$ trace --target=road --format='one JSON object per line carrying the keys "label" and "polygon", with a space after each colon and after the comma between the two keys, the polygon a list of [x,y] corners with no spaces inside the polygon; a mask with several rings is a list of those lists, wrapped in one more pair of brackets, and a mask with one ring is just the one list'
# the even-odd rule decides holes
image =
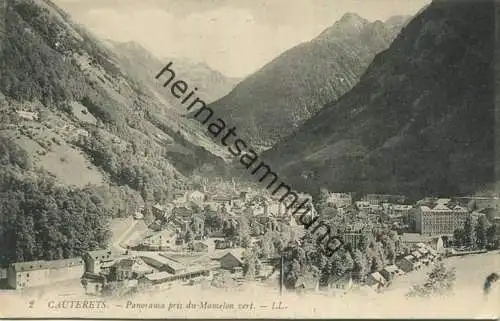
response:
{"label": "road", "polygon": [[118,249],[126,249],[122,247],[121,244],[129,234],[136,226],[139,221],[140,220],[133,220],[132,224],[118,237],[112,245],[114,247]]}

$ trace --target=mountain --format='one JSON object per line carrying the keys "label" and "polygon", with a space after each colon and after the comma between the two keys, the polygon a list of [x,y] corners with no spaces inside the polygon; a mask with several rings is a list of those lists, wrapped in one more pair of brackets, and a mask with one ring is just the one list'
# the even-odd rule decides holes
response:
{"label": "mountain", "polygon": [[405,21],[401,19],[397,29],[393,20],[388,24],[378,21],[371,23],[355,14],[347,13],[332,26],[321,33],[317,38],[292,48],[282,54],[253,74],[239,83],[228,95],[210,105],[210,107],[235,125],[238,130],[238,135],[263,148],[267,148],[279,139],[294,131],[298,126],[317,112],[327,103],[336,99],[352,88],[377,53],[387,48]]}
{"label": "mountain", "polygon": [[328,104],[317,114],[303,124],[299,130],[281,141],[263,155],[274,168],[297,189],[316,191],[322,186],[338,191],[401,193],[417,197],[430,194],[445,195],[472,193],[491,185],[495,179],[495,134],[493,53],[494,49],[494,2],[485,0],[475,1],[456,1],[438,0],[433,2],[407,25],[387,50],[377,55],[357,84],[337,101]]}
{"label": "mountain", "polygon": [[[1,103],[0,154],[17,155],[24,153],[22,164],[32,164],[21,168],[7,157],[1,165],[12,165],[12,169],[25,176],[37,176],[40,170],[53,176],[58,184],[82,187],[90,184],[117,190],[125,190],[149,202],[160,201],[172,195],[169,191],[189,185],[187,176],[203,167],[224,168],[224,152],[195,126],[158,97],[151,83],[142,83],[148,68],[154,68],[155,58],[145,51],[135,47],[126,52],[140,52],[134,67],[132,53],[128,61],[111,46],[98,40],[83,27],[75,24],[67,14],[49,0],[11,0],[2,7],[0,21],[6,22],[1,25],[0,80]],[[126,203],[131,197],[126,196],[122,201]]]}
{"label": "mountain", "polygon": [[107,43],[112,47],[118,58],[121,64],[129,74],[133,75],[149,87],[150,91],[168,103],[168,105],[182,113],[185,113],[185,108],[180,105],[178,101],[155,79],[156,74],[169,62],[174,62],[172,67],[178,74],[177,76],[184,80],[190,85],[198,87],[198,95],[208,103],[212,102],[222,97],[231,91],[237,83],[237,79],[226,77],[219,72],[212,69],[204,63],[189,61],[191,60],[176,58],[168,58],[158,59],[138,43],[133,41],[122,43],[107,40]]}

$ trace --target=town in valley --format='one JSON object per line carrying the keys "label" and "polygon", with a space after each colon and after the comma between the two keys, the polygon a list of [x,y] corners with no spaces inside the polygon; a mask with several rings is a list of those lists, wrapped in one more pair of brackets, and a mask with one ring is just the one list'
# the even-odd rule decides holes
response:
{"label": "town in valley", "polygon": [[4,271],[7,288],[18,291],[34,288],[50,287],[59,282],[78,280],[86,295],[109,296],[125,296],[140,292],[167,291],[175,284],[193,286],[204,282],[212,287],[237,287],[247,282],[258,282],[287,291],[320,291],[340,296],[353,291],[370,291],[383,294],[395,279],[441,262],[452,256],[475,255],[498,249],[498,235],[500,220],[495,215],[499,205],[499,196],[427,197],[412,203],[404,195],[395,195],[342,193],[323,190],[315,200],[311,215],[327,223],[343,241],[342,253],[330,259],[337,266],[326,276],[308,271],[304,274],[294,271],[297,250],[311,245],[314,235],[297,222],[297,218],[281,199],[254,185],[239,189],[235,183],[220,180],[212,184],[206,183],[177,191],[171,202],[153,204],[150,208],[139,207],[130,217],[112,219],[111,225],[113,236],[108,247],[87,252],[79,257],[48,261],[43,260],[11,263]]}

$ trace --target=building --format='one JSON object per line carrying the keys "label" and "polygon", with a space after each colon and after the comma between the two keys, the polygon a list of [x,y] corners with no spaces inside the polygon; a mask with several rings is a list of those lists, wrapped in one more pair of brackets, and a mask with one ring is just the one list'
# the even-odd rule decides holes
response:
{"label": "building", "polygon": [[406,201],[406,197],[402,195],[379,194],[378,194],[369,194],[365,196],[363,200],[367,202],[371,205],[382,205],[383,203],[400,204],[404,204]]}
{"label": "building", "polygon": [[235,268],[242,267],[244,262],[243,261],[243,255],[244,249],[233,249],[229,251],[226,254],[219,258],[220,266],[223,269],[230,270],[234,270]]}
{"label": "building", "polygon": [[493,196],[489,197],[485,196],[482,197],[478,196],[472,196],[468,197],[455,197],[454,200],[455,201],[463,206],[468,206],[472,201],[473,203],[477,209],[489,208],[493,208],[498,209],[500,206],[500,200],[498,196]]}
{"label": "building", "polygon": [[153,267],[157,270],[161,272],[165,271],[171,274],[178,274],[183,272],[187,269],[186,265],[162,253],[152,252],[141,254],[141,258],[144,262]]}
{"label": "building", "polygon": [[202,206],[202,205],[207,198],[205,194],[206,193],[201,192],[197,190],[193,190],[195,191],[190,191],[185,193],[185,197],[186,203],[191,202],[195,203],[200,206]]}
{"label": "building", "polygon": [[190,267],[178,274],[173,274],[166,271],[158,272],[145,275],[139,279],[139,284],[142,286],[152,286],[164,283],[178,281],[184,281],[189,280],[193,278],[200,277],[205,277],[210,275],[210,270],[208,267],[204,267],[200,265]]}
{"label": "building", "polygon": [[192,250],[196,252],[208,252],[209,248],[209,246],[205,243],[200,241],[196,241],[192,243]]}
{"label": "building", "polygon": [[367,201],[356,201],[355,204],[356,208],[361,211],[366,211],[370,209],[370,203]]}
{"label": "building", "polygon": [[399,260],[396,264],[397,267],[406,273],[419,269],[420,265],[418,263],[417,259],[412,255],[408,255],[403,258]]}
{"label": "building", "polygon": [[230,240],[218,239],[214,241],[215,245],[215,249],[223,249],[232,248],[233,246],[233,242]]}
{"label": "building", "polygon": [[345,244],[351,244],[353,248],[357,248],[360,241],[363,236],[363,234],[361,233],[357,233],[350,232],[346,233],[342,233],[341,236]]}
{"label": "building", "polygon": [[195,213],[194,210],[186,206],[177,206],[172,209],[172,215],[176,218],[185,221],[190,221],[194,213]]}
{"label": "building", "polygon": [[158,232],[144,239],[138,247],[143,250],[157,251],[161,251],[169,249],[175,247],[175,243],[177,238],[177,235],[175,231],[169,229],[165,229]]}
{"label": "building", "polygon": [[414,248],[421,243],[426,245],[438,252],[442,252],[444,249],[444,242],[441,236],[429,236],[423,235],[416,233],[403,233],[400,239],[402,244],[410,248]]}
{"label": "building", "polygon": [[352,197],[351,193],[340,193],[330,192],[332,193],[328,193],[328,196],[326,201],[326,205],[329,206],[339,208],[347,207],[352,205]]}
{"label": "building", "polygon": [[112,281],[120,281],[133,279],[137,279],[147,274],[150,274],[154,272],[153,268],[145,263],[142,259],[138,258],[125,258],[114,263],[110,270],[110,276]]}
{"label": "building", "polygon": [[387,281],[391,281],[396,277],[405,273],[401,270],[395,265],[388,265],[381,270],[380,273]]}
{"label": "building", "polygon": [[432,236],[437,235],[441,236],[444,235],[451,236],[456,229],[463,226],[467,216],[469,215],[467,209],[456,205],[453,209],[441,204],[437,204],[432,208],[425,206],[418,207],[415,213],[415,228],[417,232],[423,235],[428,235]]}
{"label": "building", "polygon": [[152,213],[156,219],[164,219],[165,215],[166,214],[168,210],[167,206],[162,205],[158,204],[156,204],[152,206]]}
{"label": "building", "polygon": [[391,216],[397,216],[408,217],[414,206],[410,205],[390,204],[387,207],[387,214]]}
{"label": "building", "polygon": [[125,256],[125,252],[109,249],[99,250],[88,252],[83,255],[83,259],[85,263],[85,273],[98,274],[103,266],[106,266],[110,267],[114,261]]}
{"label": "building", "polygon": [[7,273],[7,282],[10,288],[15,289],[42,286],[64,281],[81,278],[85,272],[84,267],[84,261],[80,258],[74,258],[70,259],[65,259],[49,261],[42,260],[16,263],[12,263],[8,268]]}

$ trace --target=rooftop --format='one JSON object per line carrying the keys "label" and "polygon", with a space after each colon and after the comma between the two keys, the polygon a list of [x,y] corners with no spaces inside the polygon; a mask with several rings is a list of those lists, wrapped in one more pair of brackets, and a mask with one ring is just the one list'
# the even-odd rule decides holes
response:
{"label": "rooftop", "polygon": [[124,251],[120,251],[113,249],[100,249],[102,250],[97,250],[86,253],[94,259],[106,259],[108,260],[115,259],[126,254],[125,253]]}
{"label": "rooftop", "polygon": [[69,259],[65,259],[48,261],[42,260],[24,262],[14,263],[11,264],[15,271],[29,271],[45,269],[55,269],[68,267],[72,266],[83,265],[83,258],[71,258]]}
{"label": "rooftop", "polygon": [[173,275],[174,274],[169,273],[164,271],[165,272],[160,272],[148,274],[144,276],[147,279],[151,281],[155,281],[167,279],[169,277]]}
{"label": "rooftop", "polygon": [[431,236],[427,236],[416,233],[403,233],[402,237],[401,235],[401,239],[403,242],[414,243],[427,243],[432,241],[433,239],[433,237]]}

